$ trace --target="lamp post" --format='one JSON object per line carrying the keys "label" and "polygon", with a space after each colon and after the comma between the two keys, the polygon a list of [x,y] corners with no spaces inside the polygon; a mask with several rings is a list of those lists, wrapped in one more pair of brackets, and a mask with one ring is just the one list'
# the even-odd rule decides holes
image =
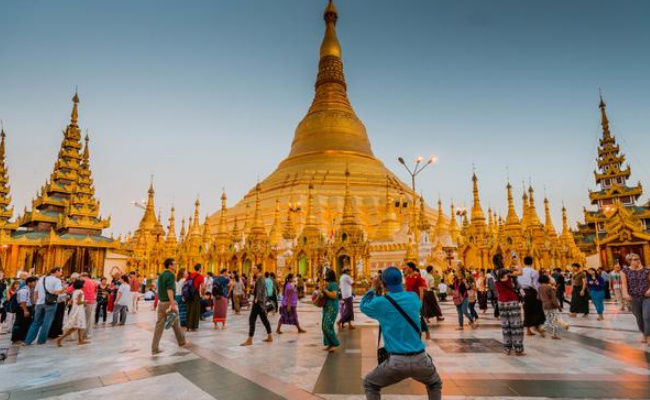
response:
{"label": "lamp post", "polygon": [[417,196],[416,187],[416,176],[418,175],[426,168],[430,165],[435,163],[437,160],[436,156],[432,155],[427,161],[426,163],[423,163],[424,158],[421,156],[416,157],[415,164],[412,169],[407,165],[403,157],[399,157],[398,160],[406,169],[411,177],[412,202],[411,209],[411,229],[414,235],[415,243],[415,251],[417,259],[417,263],[419,264],[419,230],[417,226],[416,209]]}

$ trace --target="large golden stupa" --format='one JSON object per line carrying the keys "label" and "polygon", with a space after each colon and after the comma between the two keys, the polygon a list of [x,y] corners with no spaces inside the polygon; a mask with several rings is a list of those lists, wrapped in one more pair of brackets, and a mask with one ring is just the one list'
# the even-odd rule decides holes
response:
{"label": "large golden stupa", "polygon": [[[396,215],[404,214],[408,216],[411,211],[411,189],[402,182],[375,157],[364,125],[354,112],[347,95],[347,86],[343,70],[342,51],[336,34],[337,10],[331,0],[324,13],[326,30],[320,49],[320,58],[314,98],[307,114],[297,126],[289,155],[280,163],[275,171],[259,183],[259,213],[267,230],[271,228],[278,203],[284,219],[290,203],[302,211],[297,217],[298,230],[306,218],[306,207],[310,182],[313,186],[313,199],[315,218],[323,235],[330,235],[342,219],[346,182],[345,170],[349,170],[349,180],[350,192],[359,222],[371,239],[381,223],[387,208],[387,196],[391,199]],[[254,187],[246,196],[227,212],[227,219],[230,229],[236,219],[240,229],[250,228],[255,213],[257,192]],[[210,217],[210,226],[213,234],[217,232],[221,213],[217,212]],[[433,221],[437,217],[427,207],[427,214]]]}

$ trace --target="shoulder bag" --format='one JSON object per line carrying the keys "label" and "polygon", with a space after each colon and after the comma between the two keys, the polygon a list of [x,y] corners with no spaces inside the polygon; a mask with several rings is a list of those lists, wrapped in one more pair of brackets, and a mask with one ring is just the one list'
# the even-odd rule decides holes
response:
{"label": "shoulder bag", "polygon": [[56,304],[58,300],[58,295],[52,293],[47,290],[46,284],[46,280],[47,276],[43,276],[43,286],[45,293],[45,304],[49,305]]}

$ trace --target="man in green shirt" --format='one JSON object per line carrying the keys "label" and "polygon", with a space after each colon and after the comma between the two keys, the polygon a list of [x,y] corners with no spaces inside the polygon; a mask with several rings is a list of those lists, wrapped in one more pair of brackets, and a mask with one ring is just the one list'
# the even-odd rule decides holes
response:
{"label": "man in green shirt", "polygon": [[[161,352],[159,345],[160,340],[165,327],[165,323],[168,313],[173,312],[178,314],[178,305],[176,301],[175,292],[176,282],[175,282],[176,260],[169,258],[164,261],[165,270],[158,279],[158,284],[157,291],[159,301],[157,311],[157,319],[152,344],[152,356]],[[175,317],[172,327],[174,332],[179,346],[182,347],[187,344],[184,334],[180,326],[178,317]]]}

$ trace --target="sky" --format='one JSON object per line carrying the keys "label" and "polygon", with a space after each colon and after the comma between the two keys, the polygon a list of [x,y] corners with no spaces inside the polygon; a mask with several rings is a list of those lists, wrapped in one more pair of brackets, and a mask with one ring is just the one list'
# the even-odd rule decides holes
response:
{"label": "sky", "polygon": [[[143,212],[131,203],[144,198],[153,173],[157,207],[162,207],[165,220],[173,202],[178,218],[191,215],[197,194],[202,200],[202,214],[217,211],[222,187],[226,188],[230,206],[273,170],[289,151],[294,129],[310,106],[318,63],[318,51],[324,29],[322,14],[326,0],[130,1],[0,1],[0,114],[7,136],[7,155],[15,214],[19,214],[50,175],[71,110],[71,99],[77,86],[81,98],[79,124],[91,137],[91,165],[103,216],[112,215],[113,226],[105,233],[125,233],[135,228]],[[588,189],[595,189],[593,177],[600,120],[597,89],[602,88],[612,129],[632,167],[632,180],[650,185],[650,134],[650,30],[648,1],[613,2],[602,0],[543,1],[337,0],[338,24],[350,100],[366,127],[376,156],[406,181],[408,177],[396,158],[437,155],[439,162],[418,176],[418,187],[431,205],[441,196],[446,208],[451,200],[470,207],[473,167],[479,178],[483,206],[506,212],[505,183],[510,178],[520,199],[522,181],[533,182],[540,216],[544,189],[552,205],[555,226],[561,227],[560,208],[564,201],[572,224],[582,218],[582,207],[588,204]]]}

